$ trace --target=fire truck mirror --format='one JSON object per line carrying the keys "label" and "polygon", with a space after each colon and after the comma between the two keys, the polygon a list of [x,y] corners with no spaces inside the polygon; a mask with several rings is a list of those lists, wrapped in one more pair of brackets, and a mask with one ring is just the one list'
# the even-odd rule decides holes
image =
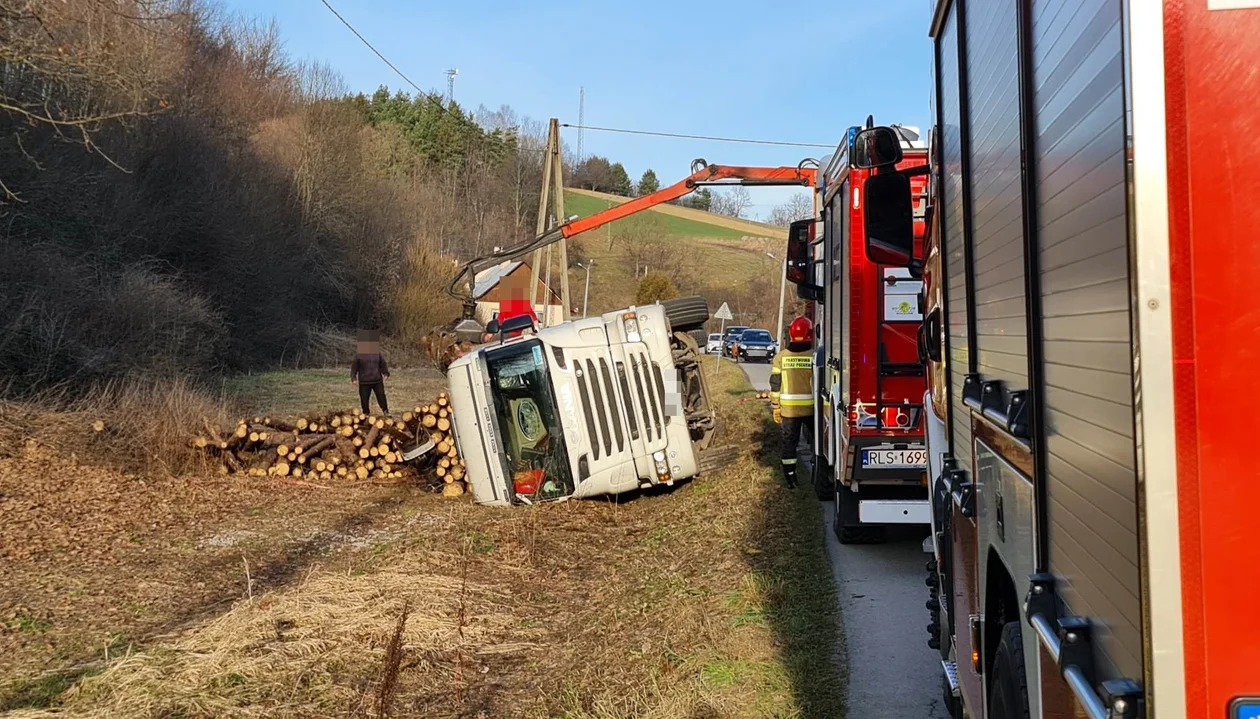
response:
{"label": "fire truck mirror", "polygon": [[865,204],[865,219],[864,224],[867,259],[879,264],[902,266],[909,266],[913,258],[914,236],[913,204],[910,179],[903,173],[886,171],[869,177],[864,184]]}
{"label": "fire truck mirror", "polygon": [[785,271],[787,281],[797,285],[802,285],[808,282],[812,256],[812,248],[810,242],[810,231],[813,225],[813,220],[799,220],[792,223],[789,228]]}
{"label": "fire truck mirror", "polygon": [[890,167],[903,160],[903,155],[900,138],[896,131],[890,128],[881,126],[867,129],[860,132],[855,136],[852,166],[859,169]]}

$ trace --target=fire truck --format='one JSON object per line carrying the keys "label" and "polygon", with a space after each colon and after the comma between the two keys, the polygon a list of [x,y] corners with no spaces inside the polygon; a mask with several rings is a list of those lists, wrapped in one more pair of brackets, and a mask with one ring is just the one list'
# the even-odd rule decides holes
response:
{"label": "fire truck", "polygon": [[929,644],[940,651],[947,700],[955,717],[1260,717],[1260,550],[1254,516],[1260,500],[1246,405],[1258,387],[1256,338],[1260,321],[1250,269],[1260,264],[1260,245],[1248,239],[1260,220],[1251,190],[1260,190],[1260,144],[1237,141],[1237,133],[1254,124],[1260,88],[1260,3],[1252,1],[1004,2],[937,1],[931,29],[935,55],[934,129],[928,171],[931,197],[926,248],[920,251],[913,227],[911,173],[898,170],[903,155],[895,128],[866,128],[856,139],[865,169],[865,252],[873,262],[903,267],[924,280],[923,352],[928,363],[927,413],[934,557],[928,564]]}
{"label": "fire truck", "polygon": [[[859,127],[851,127],[828,163],[820,170],[815,201],[819,218],[796,221],[789,229],[787,280],[797,285],[797,295],[813,303],[817,330],[814,483],[820,499],[835,500],[835,532],[841,543],[877,542],[892,524],[928,524],[929,516],[923,413],[924,369],[917,352],[917,333],[921,324],[919,300],[921,282],[905,268],[871,262],[863,252],[865,207],[861,190],[871,171],[854,164]],[[925,165],[928,150],[914,128],[899,128],[904,167]],[[912,179],[918,204],[915,219],[916,239],[922,236],[926,203],[926,175]]]}

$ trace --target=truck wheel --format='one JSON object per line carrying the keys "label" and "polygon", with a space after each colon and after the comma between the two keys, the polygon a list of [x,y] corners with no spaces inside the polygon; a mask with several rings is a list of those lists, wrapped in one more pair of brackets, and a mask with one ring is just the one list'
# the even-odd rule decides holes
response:
{"label": "truck wheel", "polygon": [[1007,624],[1003,627],[999,644],[993,662],[993,670],[990,676],[990,689],[988,707],[990,719],[1029,719],[1030,715],[1028,700],[1027,682],[1023,652],[1021,625],[1016,621]]}
{"label": "truck wheel", "polygon": [[825,457],[815,454],[814,456],[812,478],[817,498],[821,501],[826,501],[832,498],[834,493],[834,480],[831,474],[831,468]]}
{"label": "truck wheel", "polygon": [[885,536],[885,527],[861,524],[859,518],[858,499],[852,491],[839,482],[835,482],[836,514],[834,524],[834,531],[841,544],[869,544],[882,542]]}
{"label": "truck wheel", "polygon": [[710,318],[709,308],[706,299],[702,296],[691,296],[661,301],[673,332],[686,332],[696,329],[700,329]]}

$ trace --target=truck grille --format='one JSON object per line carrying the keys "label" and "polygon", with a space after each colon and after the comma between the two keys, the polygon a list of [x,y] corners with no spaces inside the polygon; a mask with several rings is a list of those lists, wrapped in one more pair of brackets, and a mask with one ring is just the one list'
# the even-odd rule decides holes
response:
{"label": "truck grille", "polygon": [[[631,376],[634,382],[642,424],[645,428],[648,441],[658,440],[663,437],[663,389],[658,367],[651,363],[645,354],[629,354],[632,366]],[[652,373],[655,367],[656,376]],[[632,403],[627,401],[628,408]]]}
{"label": "truck grille", "polygon": [[595,362],[591,360],[577,363],[578,369],[583,370],[578,378],[579,392],[586,420],[587,430],[594,457],[597,461],[601,455],[601,444],[604,455],[611,455],[613,451],[614,441],[618,452],[625,450],[625,434],[619,414],[616,410],[616,395],[609,366],[605,359],[600,358],[598,372]]}

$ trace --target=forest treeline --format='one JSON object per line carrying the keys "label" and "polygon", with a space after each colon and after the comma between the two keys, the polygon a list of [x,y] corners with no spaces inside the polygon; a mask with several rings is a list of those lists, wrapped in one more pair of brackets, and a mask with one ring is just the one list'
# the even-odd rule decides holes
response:
{"label": "forest treeline", "polygon": [[[409,345],[459,312],[456,303],[440,291],[460,261],[522,241],[534,233],[546,127],[507,108],[469,110],[436,94],[379,90],[371,95],[353,94],[327,66],[297,62],[285,54],[276,25],[227,13],[207,0],[0,0],[0,280],[0,394],[21,397],[53,387],[91,386],[119,378],[197,377],[250,368],[319,364],[343,355],[353,327],[373,326]],[[593,156],[565,169],[569,184],[628,194],[653,191],[660,184],[651,169],[633,184],[620,164]],[[570,252],[576,262],[583,257],[580,241]],[[691,198],[706,209],[714,197]]]}
{"label": "forest treeline", "polygon": [[436,288],[452,275],[455,261],[528,237],[533,231],[541,173],[540,124],[516,118],[510,109],[472,112],[432,94],[379,91],[369,96],[351,94],[329,68],[295,62],[285,55],[275,26],[225,14],[206,3],[99,0],[0,0],[0,234],[5,260],[0,265],[0,376],[9,395],[130,375],[169,376],[317,361],[321,353],[344,350],[341,338],[354,326],[375,326],[412,341],[458,311]]}

